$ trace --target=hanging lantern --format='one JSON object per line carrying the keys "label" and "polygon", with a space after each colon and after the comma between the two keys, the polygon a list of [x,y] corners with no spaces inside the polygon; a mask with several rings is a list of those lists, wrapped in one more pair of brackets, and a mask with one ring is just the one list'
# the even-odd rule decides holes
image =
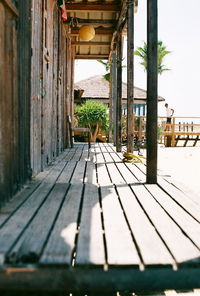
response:
{"label": "hanging lantern", "polygon": [[79,33],[79,35],[82,40],[84,41],[88,41],[92,40],[95,36],[95,28],[94,30],[93,26],[89,25],[84,25],[80,28]]}

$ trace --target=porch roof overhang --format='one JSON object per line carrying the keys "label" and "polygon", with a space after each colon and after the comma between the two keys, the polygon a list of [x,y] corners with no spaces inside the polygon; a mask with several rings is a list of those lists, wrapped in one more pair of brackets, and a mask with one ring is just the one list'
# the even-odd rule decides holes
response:
{"label": "porch roof overhang", "polygon": [[[69,26],[69,31],[72,38],[72,46],[74,49],[74,53],[75,59],[108,59],[112,50],[113,50],[118,30],[122,28],[125,24],[128,1],[114,0],[96,1],[90,0],[86,1],[82,0],[74,0],[73,2],[69,1],[65,1],[68,18],[66,22]],[[90,41],[84,41],[80,39],[79,35],[79,31],[82,25],[92,25],[95,30],[95,37]],[[138,0],[134,0],[135,6],[135,11],[137,11],[138,4]]]}

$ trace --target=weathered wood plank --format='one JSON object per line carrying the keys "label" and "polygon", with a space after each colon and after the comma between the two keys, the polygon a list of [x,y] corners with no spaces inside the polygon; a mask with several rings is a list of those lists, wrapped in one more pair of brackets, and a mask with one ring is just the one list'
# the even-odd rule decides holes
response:
{"label": "weathered wood plank", "polygon": [[81,215],[80,229],[78,239],[77,249],[77,253],[75,261],[75,265],[105,265],[105,251],[103,239],[103,232],[101,218],[101,210],[99,202],[98,187],[91,184],[86,184],[84,192],[84,197],[82,210]]}
{"label": "weathered wood plank", "polygon": [[67,2],[66,7],[67,11],[80,11],[78,10],[85,11],[114,11],[112,12],[119,11],[120,9],[120,5],[117,3],[103,3],[105,4],[99,3],[72,3],[68,4]]}
{"label": "weathered wood plank", "polygon": [[70,184],[64,183],[57,183],[52,190],[49,195],[47,199],[38,212],[16,244],[7,255],[9,262],[24,262],[33,263],[38,261],[53,224],[57,215],[62,202],[65,195]]}
{"label": "weathered wood plank", "polygon": [[92,162],[87,162],[87,166],[86,171],[85,178],[84,182],[88,184],[97,184],[97,176],[96,167],[94,163],[93,162],[91,163]]}
{"label": "weathered wood plank", "polygon": [[102,153],[100,149],[100,147],[95,147],[96,161],[98,163],[105,163],[105,160]]}
{"label": "weathered wood plank", "polygon": [[74,184],[71,185],[64,202],[56,222],[53,229],[50,237],[44,250],[40,262],[42,264],[62,264],[71,265],[72,258],[73,252],[75,245],[75,238],[77,233],[78,223],[77,225],[78,220],[80,204],[82,196],[83,184]]}
{"label": "weathered wood plank", "polygon": [[69,161],[66,165],[62,173],[58,178],[56,182],[57,183],[70,183],[71,179],[73,175],[73,173],[77,164],[77,162],[75,161]]}
{"label": "weathered wood plank", "polygon": [[196,219],[200,222],[200,206],[199,206],[189,198],[181,191],[177,188],[162,178],[159,177],[158,179],[158,183],[167,193],[168,194],[175,200],[188,212]]}
{"label": "weathered wood plank", "polygon": [[151,223],[131,190],[129,186],[117,186],[117,190],[121,201],[132,232],[136,241],[142,257],[143,261],[145,265],[161,265],[174,264],[174,260],[159,236],[154,227]]}
{"label": "weathered wood plank", "polygon": [[[36,189],[47,176],[48,179],[48,175],[51,171],[53,166],[57,165],[60,161],[65,161],[70,150],[66,149],[64,153],[57,157],[55,161],[52,162],[52,164],[45,168],[46,169],[42,172],[41,172],[35,177],[20,191],[9,201],[11,202],[6,203],[4,207],[1,208],[0,213],[0,226],[8,219],[11,214],[13,214],[16,209],[21,206],[24,202]],[[4,216],[2,216],[2,213],[4,213]]]}
{"label": "weathered wood plank", "polygon": [[111,180],[107,170],[106,165],[101,163],[97,163],[97,175],[98,183],[100,186],[104,186],[109,185],[111,184]]}
{"label": "weathered wood plank", "polygon": [[156,185],[152,184],[153,185],[146,185],[146,187],[151,193],[158,202],[163,206],[165,210],[174,220],[189,238],[194,242],[199,249],[200,247],[200,223],[199,223],[184,211],[184,209],[176,203],[163,191]]}
{"label": "weathered wood plank", "polygon": [[117,194],[112,186],[108,187],[100,187],[101,193],[103,213],[103,218],[105,230],[106,245],[107,251],[107,261],[109,265],[134,265],[138,266],[140,264],[140,260],[138,254],[131,236],[130,231],[127,224],[118,200]]}
{"label": "weathered wood plank", "polygon": [[149,268],[143,271],[133,268],[123,267],[119,269],[113,268],[105,271],[101,268],[92,269],[76,268],[76,270],[72,268],[66,268],[66,266],[55,266],[50,268],[50,266],[44,266],[36,268],[31,267],[23,269],[6,268],[5,272],[1,272],[0,277],[0,288],[4,295],[6,290],[11,292],[11,295],[16,295],[17,291],[20,296],[26,287],[26,294],[34,291],[36,295],[59,294],[64,294],[83,295],[83,290],[85,295],[101,295],[116,295],[116,291],[138,291],[137,296],[141,291],[141,295],[151,295],[150,292],[155,296],[155,291],[162,291],[166,289],[188,290],[200,286],[200,271],[198,267],[183,268],[175,271],[170,268]]}
{"label": "weathered wood plank", "polygon": [[85,161],[89,160],[88,157],[89,155],[88,146],[89,145],[85,146],[84,147],[82,154],[80,158],[80,161]]}
{"label": "weathered wood plank", "polygon": [[19,16],[19,12],[15,5],[10,1],[12,0],[2,0],[2,1],[10,10],[17,18]]}
{"label": "weathered wood plank", "polygon": [[86,165],[86,162],[84,161],[79,161],[79,163],[78,161],[75,169],[71,180],[71,184],[76,184],[83,183],[84,181],[84,177]]}
{"label": "weathered wood plank", "polygon": [[48,171],[47,171],[39,173],[36,178],[27,185],[20,191],[7,203],[0,209],[0,229],[4,223],[9,219],[10,215],[14,213],[31,195],[37,188],[48,173]]}
{"label": "weathered wood plank", "polygon": [[143,185],[132,185],[131,187],[138,200],[144,209],[149,218],[157,231],[162,238],[166,245],[178,264],[183,263],[189,263],[194,260],[195,261],[199,256],[199,251],[176,224],[169,216],[165,211],[165,209],[160,206],[153,197],[146,189]]}
{"label": "weathered wood plank", "polygon": [[125,164],[130,170],[134,175],[138,181],[139,182],[140,182],[144,183],[146,180],[145,174],[139,169],[138,168],[135,164],[134,166],[134,163],[125,163]]}
{"label": "weathered wood plank", "polygon": [[200,196],[194,193],[191,188],[187,188],[189,187],[185,185],[187,184],[183,184],[183,183],[173,179],[174,178],[168,177],[164,177],[165,180],[171,184],[178,189],[191,200],[197,204],[199,207],[200,205]]}
{"label": "weathered wood plank", "polygon": [[74,155],[73,156],[71,160],[73,159],[75,161],[79,161],[82,155],[84,147],[84,145],[80,145],[82,146],[78,146],[76,150]]}
{"label": "weathered wood plank", "polygon": [[137,183],[138,181],[131,171],[128,168],[124,163],[116,163],[116,165],[118,169],[122,175],[126,182],[126,183],[130,184],[133,183]]}
{"label": "weathered wood plank", "polygon": [[104,152],[103,155],[106,163],[110,163],[114,161],[113,160],[111,156],[108,152]]}
{"label": "weathered wood plank", "polygon": [[34,192],[31,196],[17,211],[14,215],[10,217],[10,218],[4,226],[0,231],[0,239],[1,243],[0,248],[0,261],[1,265],[4,262],[6,253],[10,250],[18,238],[30,222],[36,213],[38,209],[42,204],[46,197],[48,196],[49,192],[54,185],[57,179],[65,165],[65,161],[64,163],[60,163],[53,168],[48,176]]}
{"label": "weathered wood plank", "polygon": [[108,163],[106,164],[110,177],[113,184],[124,184],[126,183],[124,179],[120,173],[120,172],[117,168],[115,164],[111,163]]}
{"label": "weathered wood plank", "polygon": [[91,147],[89,151],[89,156],[88,160],[94,163],[98,162],[96,160],[95,149],[93,145],[91,145]]}

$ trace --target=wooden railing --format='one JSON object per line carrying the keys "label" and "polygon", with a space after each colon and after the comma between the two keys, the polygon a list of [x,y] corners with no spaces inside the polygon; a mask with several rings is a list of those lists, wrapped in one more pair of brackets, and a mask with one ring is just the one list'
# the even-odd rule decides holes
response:
{"label": "wooden railing", "polygon": [[[190,139],[195,145],[199,139],[200,135],[200,117],[172,117],[171,123],[166,123],[166,117],[158,116],[158,138],[162,143],[163,139],[166,146],[176,146],[178,141],[183,140],[185,141],[184,147]],[[146,116],[135,116],[134,125],[134,135],[139,139],[146,139]],[[124,115],[123,120],[122,135],[124,140],[126,140],[126,115]]]}

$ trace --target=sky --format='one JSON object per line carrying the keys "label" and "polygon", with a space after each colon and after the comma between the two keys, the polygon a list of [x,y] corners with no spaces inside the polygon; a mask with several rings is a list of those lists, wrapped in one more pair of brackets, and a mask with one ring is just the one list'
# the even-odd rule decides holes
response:
{"label": "sky", "polygon": [[[175,110],[174,116],[187,116],[189,117],[200,116],[200,93],[199,89],[200,83],[200,0],[158,0],[158,39],[163,41],[167,48],[171,52],[163,61],[164,65],[172,70],[165,72],[158,77],[158,94],[163,97],[170,107]],[[77,60],[75,63],[75,82],[96,75],[104,74],[105,70],[103,66],[96,61]],[[146,0],[139,0],[138,12],[135,16],[135,33],[134,40],[135,48],[142,45],[146,38]],[[146,73],[141,66],[139,57],[135,56],[134,75],[134,85],[141,88],[146,89]],[[159,103],[159,115],[165,115],[164,103]],[[123,81],[126,82],[126,69],[123,69]],[[124,53],[125,62],[126,60],[126,44],[125,42]]]}

